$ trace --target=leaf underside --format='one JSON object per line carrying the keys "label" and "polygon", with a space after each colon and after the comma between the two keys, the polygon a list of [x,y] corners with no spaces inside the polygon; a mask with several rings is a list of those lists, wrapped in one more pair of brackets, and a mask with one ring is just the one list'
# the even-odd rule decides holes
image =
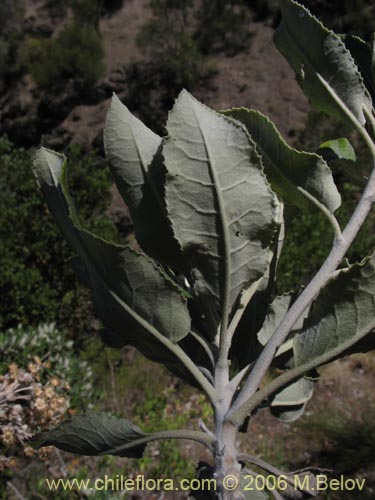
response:
{"label": "leaf underside", "polygon": [[370,95],[366,89],[361,76],[351,54],[340,37],[328,29],[303,6],[293,0],[281,0],[282,21],[275,33],[274,40],[277,47],[286,58],[296,73],[298,82],[314,107],[321,111],[344,120],[351,125],[365,126],[366,121],[363,109],[366,108],[370,113],[372,107]]}
{"label": "leaf underside", "polygon": [[261,155],[267,177],[274,191],[278,193],[286,204],[294,206],[306,211],[318,211],[317,207],[299,191],[298,187],[303,188],[329,209],[332,213],[341,205],[341,197],[334,182],[330,169],[321,156],[313,153],[301,152],[289,146],[282,137],[276,127],[270,119],[258,111],[242,108],[235,108],[222,112],[240,122],[245,126],[256,145],[257,149]]}
{"label": "leaf underside", "polygon": [[[141,429],[125,419],[118,419],[104,413],[89,412],[83,415],[73,416],[71,420],[64,422],[56,428],[48,432],[43,433],[34,437],[30,443],[35,448],[39,448],[45,446],[54,446],[65,451],[82,455],[90,456],[107,455],[105,454],[134,458],[141,458],[143,454],[146,444],[140,444],[132,446],[132,442],[147,436]],[[115,449],[126,446],[126,449],[119,451]]]}
{"label": "leaf underside", "polygon": [[104,142],[106,155],[118,189],[130,211],[137,240],[143,250],[152,257],[172,267],[183,269],[184,265],[181,252],[173,236],[171,227],[166,215],[166,209],[164,199],[164,191],[165,169],[162,162],[161,151],[162,139],[145,126],[139,119],[132,115],[125,105],[114,94],[106,119],[104,134]]}
{"label": "leaf underside", "polygon": [[298,419],[303,413],[307,402],[311,399],[313,392],[314,381],[306,378],[302,378],[292,383],[277,393],[272,399],[270,403],[270,409],[272,414],[282,421],[287,422],[292,422]]}
{"label": "leaf underside", "polygon": [[[286,422],[291,422],[296,420],[303,414],[306,404],[312,396],[314,383],[311,379],[301,378],[274,394],[269,403],[271,413],[280,420]],[[293,297],[291,293],[276,297],[270,305],[267,315],[261,329],[257,335],[259,341],[264,347],[270,339],[291,305]],[[293,340],[284,342],[280,349],[285,346],[281,359],[275,358],[274,363],[281,368],[291,368],[293,365]],[[293,336],[302,327],[304,318],[307,314],[306,312],[294,326],[289,338]]]}
{"label": "leaf underside", "polygon": [[183,339],[188,335],[190,328],[190,318],[185,300],[176,284],[171,281],[151,259],[127,246],[114,245],[88,232],[81,227],[67,190],[67,167],[63,156],[43,148],[37,153],[34,165],[34,171],[49,208],[66,239],[80,256],[80,269],[88,280],[92,289],[96,308],[100,317],[107,329],[104,338],[109,344],[119,346],[128,344],[133,345],[152,360],[166,364],[173,371],[188,377],[177,358],[150,333],[150,327],[158,330],[161,334],[174,343]]}
{"label": "leaf underside", "polygon": [[249,136],[241,126],[209,109],[197,101],[187,92],[183,90],[176,102],[167,122],[168,137],[163,148],[163,154],[167,171],[166,184],[167,211],[173,227],[173,231],[182,249],[194,282],[194,289],[197,295],[212,300],[218,309],[223,306],[224,296],[229,295],[228,305],[230,309],[244,288],[260,278],[266,270],[272,256],[269,248],[274,234],[278,203],[263,173],[261,161]]}
{"label": "leaf underside", "polygon": [[[373,255],[361,263],[353,265],[347,270],[342,270],[337,277],[331,280],[321,292],[314,304],[309,315],[305,321],[301,332],[294,339],[294,350],[295,366],[300,366],[312,360],[337,348],[349,339],[353,339],[373,323],[375,316],[375,257]],[[375,345],[375,334],[371,334],[369,339],[374,349]]]}
{"label": "leaf underside", "polygon": [[264,346],[270,339],[289,308],[292,298],[291,294],[284,294],[284,295],[275,297],[274,301],[270,305],[268,313],[260,330],[257,335],[259,342]]}
{"label": "leaf underside", "polygon": [[374,76],[372,70],[373,62],[373,52],[367,43],[358,36],[348,35],[343,35],[343,39],[346,47],[348,49],[356,63],[364,80],[365,85],[371,96],[373,101],[375,98],[375,87]]}

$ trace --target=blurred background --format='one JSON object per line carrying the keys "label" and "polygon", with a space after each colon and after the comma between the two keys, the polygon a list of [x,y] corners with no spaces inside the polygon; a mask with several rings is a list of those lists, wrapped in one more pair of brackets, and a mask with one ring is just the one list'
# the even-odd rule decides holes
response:
{"label": "blurred background", "polygon": [[[156,132],[165,135],[164,122],[178,92],[184,87],[215,111],[237,106],[259,109],[273,120],[290,145],[315,152],[323,141],[348,136],[356,149],[359,176],[347,179],[343,165],[334,165],[334,175],[345,200],[337,215],[342,224],[348,219],[362,189],[357,180],[366,173],[367,156],[356,136],[336,121],[311,110],[294,77],[292,70],[273,46],[272,35],[281,18],[276,0],[0,0],[0,498],[51,498],[44,478],[63,477],[93,478],[111,475],[184,478],[193,477],[197,460],[207,458],[202,448],[170,442],[150,445],[141,461],[111,457],[81,458],[51,450],[35,453],[26,443],[30,436],[88,407],[130,418],[145,430],[188,427],[197,428],[198,417],[207,420],[212,416],[205,398],[129,348],[117,351],[102,347],[100,339],[101,326],[93,311],[89,292],[76,282],[70,263],[73,254],[62,239],[36,187],[31,168],[35,148],[43,145],[65,153],[69,157],[71,191],[84,224],[109,240],[121,242],[133,239],[130,216],[112,183],[103,155],[103,126],[112,93],[116,92],[130,110]],[[263,411],[255,417],[243,448],[287,470],[315,464],[352,477],[367,477],[365,492],[356,492],[355,498],[375,498],[375,405],[372,394],[375,381],[375,361],[372,353],[353,356],[324,369],[314,396],[302,418],[295,424],[282,424]],[[279,293],[300,287],[318,269],[330,247],[330,227],[320,215],[299,214],[290,226],[279,270]],[[370,43],[375,29],[375,6],[371,0],[303,0],[304,4],[335,32],[357,34]],[[59,499],[77,498],[182,499],[187,495],[99,493],[56,491],[52,497]],[[372,213],[348,257],[352,262],[362,259],[372,248],[374,217]],[[354,497],[340,492],[320,496],[331,499]]]}

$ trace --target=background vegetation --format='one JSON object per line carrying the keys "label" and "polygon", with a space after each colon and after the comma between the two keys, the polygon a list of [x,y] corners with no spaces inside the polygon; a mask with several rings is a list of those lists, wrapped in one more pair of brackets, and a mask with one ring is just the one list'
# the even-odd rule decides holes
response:
{"label": "background vegetation", "polygon": [[[36,188],[34,176],[31,169],[33,151],[15,147],[3,137],[0,141],[0,174],[3,186],[0,202],[0,291],[2,306],[0,312],[0,329],[5,330],[19,325],[27,326],[31,325],[35,326],[40,322],[54,322],[72,329],[76,333],[87,328],[87,320],[89,296],[83,289],[78,287],[69,262],[72,253],[63,240],[54,221],[48,212],[41,195]],[[77,194],[76,199],[77,205],[87,226],[100,231],[102,235],[114,239],[116,235],[115,225],[103,214],[110,201],[110,177],[104,161],[96,156],[94,151],[86,154],[77,146],[71,146],[67,152],[71,166],[71,181],[72,191]]]}
{"label": "background vegetation", "polygon": [[[0,140],[0,384],[31,374],[45,392],[57,378],[56,397],[64,397],[68,411],[79,411],[82,393],[97,408],[134,416],[136,421],[146,429],[196,424],[199,415],[208,416],[209,410],[202,399],[185,387],[177,386],[175,380],[160,367],[149,363],[129,348],[117,353],[103,347],[95,332],[101,328],[96,322],[88,292],[79,286],[69,263],[72,253],[63,241],[36,187],[30,166],[34,150],[16,146],[3,136]],[[130,107],[158,132],[161,120],[182,86],[191,90],[210,89],[210,79],[217,69],[216,56],[234,57],[251,46],[253,22],[277,23],[277,0],[201,0],[152,0],[149,4],[149,15],[139,30],[137,43],[145,58],[141,64],[133,63],[126,68],[126,87]],[[121,0],[48,0],[47,7],[59,21],[59,29],[35,32],[25,29],[22,23],[24,8],[22,0],[2,0],[0,4],[0,98],[25,75],[35,82],[34,98],[49,93],[62,96],[71,83],[78,99],[83,99],[106,73],[103,42],[100,32],[100,20],[114,13],[126,3]],[[8,460],[6,468],[0,461],[0,476],[4,485],[0,498],[8,498],[7,480],[23,491],[49,497],[41,480],[45,473],[86,478],[94,475],[124,473],[123,461],[110,456],[96,461],[51,455],[45,463],[15,452],[15,443],[7,444],[0,440],[0,451]],[[356,401],[351,414],[337,418],[337,406],[333,405],[319,418],[325,402],[318,402],[316,409],[304,418],[316,423],[309,440],[317,442],[315,462],[332,467],[343,452],[355,462],[358,458],[355,442],[374,443],[373,409],[367,404]],[[72,193],[85,224],[109,239],[119,238],[114,224],[105,213],[111,198],[108,170],[102,157],[73,145],[66,150],[71,165],[70,172]],[[299,215],[292,220],[279,268],[280,292],[289,290],[308,280],[325,257],[329,244],[330,228],[320,215]],[[375,7],[371,1],[312,0],[304,2],[336,31],[355,33],[369,40],[375,28]],[[193,465],[196,457],[172,442],[150,448],[143,460],[136,464],[125,462],[129,473],[147,473],[151,477],[167,476],[186,477],[194,474]],[[253,431],[252,451],[281,466],[293,463],[300,466],[304,461],[296,450],[303,445],[305,429],[297,429],[292,450],[286,449],[280,436],[292,431],[282,426],[277,437],[256,422]],[[311,112],[305,132],[294,139],[308,150],[316,150],[323,139],[340,137],[346,134],[333,123]],[[348,219],[361,188],[355,183],[344,182],[342,166],[332,166],[345,199],[338,216],[342,222]],[[373,230],[373,216],[362,231],[349,257],[352,261],[359,260],[369,252],[367,233]],[[372,377],[375,372],[372,357],[358,359],[353,367]],[[35,411],[34,402],[14,401],[29,411]],[[365,469],[372,463],[370,451],[359,465]],[[26,425],[34,425],[33,431],[41,426],[40,421],[33,422],[25,412]],[[358,164],[367,163],[358,144],[354,144],[359,157]],[[359,427],[350,425],[354,413],[358,414]],[[67,493],[59,492],[56,499],[72,498]],[[18,464],[9,460],[17,455]],[[341,430],[335,433],[333,423]],[[326,421],[333,422],[329,430]]]}

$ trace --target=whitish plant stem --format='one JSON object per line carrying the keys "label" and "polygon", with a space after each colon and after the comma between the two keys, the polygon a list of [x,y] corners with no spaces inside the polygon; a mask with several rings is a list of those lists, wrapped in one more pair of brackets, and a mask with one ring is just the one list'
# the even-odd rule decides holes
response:
{"label": "whitish plant stem", "polygon": [[214,456],[215,460],[215,474],[217,481],[217,495],[219,500],[239,500],[244,498],[242,494],[238,490],[230,491],[224,485],[224,478],[228,479],[229,477],[233,478],[235,483],[240,484],[241,470],[241,466],[238,460],[238,456],[236,440],[238,431],[237,426],[228,421],[223,423],[220,425],[216,425],[215,432]]}
{"label": "whitish plant stem", "polygon": [[[195,364],[179,345],[173,342],[163,335],[153,326],[140,316],[118,297],[119,296],[109,289],[109,292],[113,297],[130,315],[136,319],[141,326],[158,340],[163,345],[177,357],[196,380],[208,396],[213,406],[217,401],[217,393],[215,389]],[[101,276],[98,273],[97,275],[101,281],[105,282]]]}
{"label": "whitish plant stem", "polygon": [[[375,199],[375,171],[374,166],[367,185],[353,214],[343,232],[340,240],[336,239],[328,256],[320,269],[286,314],[260,355],[237,398],[227,415],[227,419],[232,419],[235,412],[238,420],[238,416],[246,417],[246,401],[255,394],[275,355],[280,345],[284,342],[292,328],[304,311],[312,302],[320,291],[327,283],[342,260],[370,211]],[[375,163],[375,147],[365,128],[359,127],[359,132],[372,153],[373,163]],[[242,407],[242,411],[237,411]]]}
{"label": "whitish plant stem", "polygon": [[368,112],[368,111],[365,107],[364,112],[366,119],[371,126],[371,131],[374,138],[375,138],[375,119],[373,114],[373,110],[372,109],[372,113]]}
{"label": "whitish plant stem", "polygon": [[171,439],[190,440],[200,443],[211,449],[214,443],[214,439],[209,435],[205,433],[199,431],[185,430],[167,430],[163,431],[160,431],[138,439],[131,442],[104,452],[104,455],[117,454],[131,448],[142,445],[151,441]]}
{"label": "whitish plant stem", "polygon": [[191,330],[190,333],[202,347],[207,355],[209,359],[212,366],[213,367],[215,366],[215,362],[213,354],[210,347],[202,336],[193,330]]}
{"label": "whitish plant stem", "polygon": [[[287,473],[257,457],[245,454],[240,454],[238,457],[239,461],[243,461],[257,466],[267,472],[276,476],[283,476],[286,482],[290,484],[294,488],[296,484],[294,477],[290,477],[298,473],[300,474],[304,472],[309,472],[311,469],[300,470],[302,471],[297,471],[293,473]],[[312,495],[315,494],[313,490],[303,489],[303,491]]]}
{"label": "whitish plant stem", "polygon": [[[288,476],[288,473],[285,472],[275,467],[261,459],[257,457],[250,455],[242,453],[238,455],[238,460],[242,462],[246,462],[255,465],[260,468],[277,476],[283,475]],[[286,478],[286,481],[290,483],[288,484],[293,484],[292,479],[293,478]]]}
{"label": "whitish plant stem", "polygon": [[12,483],[11,481],[8,481],[6,484],[13,492],[16,498],[18,498],[20,500],[27,500],[19,491]]}
{"label": "whitish plant stem", "polygon": [[283,497],[279,494],[277,490],[272,490],[271,493],[275,499],[276,500],[283,500]]}
{"label": "whitish plant stem", "polygon": [[239,408],[231,413],[231,417],[226,417],[231,420],[234,424],[240,425],[245,417],[261,405],[261,403],[276,392],[313,369],[323,365],[331,361],[354,345],[360,340],[371,332],[375,327],[375,318],[370,324],[359,333],[328,352],[323,354],[304,364],[289,370],[285,372],[267,385],[258,391]]}

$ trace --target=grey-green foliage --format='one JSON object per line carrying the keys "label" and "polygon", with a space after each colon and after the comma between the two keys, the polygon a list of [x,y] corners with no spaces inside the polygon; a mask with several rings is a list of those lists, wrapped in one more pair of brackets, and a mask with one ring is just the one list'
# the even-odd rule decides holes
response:
{"label": "grey-green foliage", "polygon": [[[84,454],[89,456],[95,455],[108,454],[138,458],[142,456],[146,444],[140,444],[130,447],[128,451],[126,445],[147,436],[136,426],[124,419],[116,419],[106,414],[89,412],[82,416],[78,416],[69,421],[65,422],[58,428],[50,432],[47,439],[49,444],[53,444],[58,443],[59,447],[68,451]],[[38,446],[43,446],[46,438],[42,435],[39,442],[37,435],[35,441]],[[121,451],[116,449],[122,447]]]}
{"label": "grey-green foliage", "polygon": [[[130,208],[137,240],[145,251],[153,257],[161,261],[165,259],[179,268],[182,264],[182,254],[172,236],[171,226],[167,221],[165,208],[162,202],[162,195],[164,175],[165,174],[160,149],[162,139],[145,126],[141,121],[131,114],[127,108],[123,106],[118,98],[114,96],[107,116],[104,136],[107,157],[111,159],[110,167],[119,190],[126,203]],[[117,130],[121,123],[121,131]]]}
{"label": "grey-green foliage", "polygon": [[[353,350],[374,348],[375,288],[373,257],[346,269],[342,268],[343,258],[375,201],[375,174],[371,175],[363,196],[343,231],[334,214],[342,202],[328,164],[320,154],[301,152],[289,147],[270,120],[255,111],[240,109],[217,113],[203,105],[186,91],[182,91],[169,115],[166,127],[168,134],[164,139],[149,131],[115,96],[108,115],[105,131],[105,148],[118,188],[129,206],[140,248],[112,244],[83,229],[68,193],[66,160],[63,156],[42,148],[36,155],[34,170],[49,207],[65,237],[79,255],[78,268],[86,283],[92,288],[96,307],[108,331],[104,338],[110,345],[132,344],[152,360],[162,362],[173,372],[201,389],[207,394],[215,413],[214,431],[201,422],[201,431],[161,431],[142,436],[118,432],[119,421],[91,415],[79,417],[42,437],[34,445],[51,444],[79,453],[118,453],[119,449],[136,451],[149,440],[173,438],[190,439],[206,445],[214,457],[218,499],[234,499],[224,488],[223,478],[230,473],[240,480],[241,474],[236,439],[238,429],[260,407],[269,406],[273,415],[290,422],[300,416],[312,394],[317,367]],[[282,0],[283,22],[276,35],[277,43],[297,73],[301,86],[313,104],[324,112],[338,116],[355,128],[375,159],[375,146],[371,128],[375,125],[370,96],[353,58],[340,37],[329,31],[295,0]],[[321,269],[306,287],[280,297],[276,297],[277,267],[288,225],[284,225],[283,213],[290,216],[290,205],[295,210],[320,210],[333,228],[332,248]],[[341,139],[324,145],[322,149],[354,164],[355,156],[347,141]],[[282,373],[267,384],[261,384],[271,365],[277,366]],[[102,427],[116,436],[116,443],[103,444]],[[269,472],[271,466],[246,455],[243,461],[255,464]],[[306,32],[314,41],[306,44]],[[90,449],[82,441],[83,430]]]}
{"label": "grey-green foliage", "polygon": [[300,152],[288,146],[277,130],[275,126],[266,116],[255,110],[239,109],[233,109],[225,113],[244,124],[252,138],[256,143],[263,160],[266,173],[274,190],[283,198],[284,203],[296,206],[304,210],[316,210],[316,206],[311,203],[297,188],[302,187],[333,212],[340,206],[341,200],[332,178],[330,169],[321,156],[313,153]]}
{"label": "grey-green foliage", "polygon": [[335,350],[339,346],[358,334],[362,331],[368,329],[368,325],[373,322],[375,281],[374,256],[371,256],[361,263],[355,264],[348,269],[344,269],[333,279],[327,285],[322,291],[319,297],[315,302],[309,316],[298,335],[294,338],[295,365],[300,365],[331,350]]}
{"label": "grey-green foliage", "polygon": [[323,156],[329,161],[338,160],[347,160],[355,162],[356,160],[356,156],[355,151],[349,141],[345,138],[341,138],[339,139],[327,141],[321,144],[318,151]]}
{"label": "grey-green foliage", "polygon": [[279,208],[277,201],[268,184],[254,142],[240,125],[206,108],[184,90],[177,100],[168,120],[167,127],[168,135],[162,152],[167,172],[166,193],[166,204],[174,235],[180,246],[194,283],[193,288],[197,295],[222,306],[227,293],[231,310],[241,291],[264,274],[271,258],[270,245]]}
{"label": "grey-green foliage", "polygon": [[361,75],[350,53],[341,38],[326,28],[315,18],[310,15],[307,9],[302,8],[297,2],[286,0],[281,0],[282,21],[275,34],[275,43],[291,65],[296,73],[298,81],[306,95],[317,109],[338,117],[353,124],[353,120],[358,121],[362,126],[365,122],[364,110],[371,111],[372,104]]}
{"label": "grey-green foliage", "polygon": [[84,281],[91,286],[97,311],[108,330],[104,338],[113,345],[133,344],[152,359],[174,364],[174,358],[169,351],[164,349],[162,338],[170,339],[169,342],[177,342],[189,333],[190,320],[182,291],[168,276],[165,271],[143,254],[128,246],[115,245],[95,236],[81,227],[70,198],[66,183],[67,172],[64,157],[43,148],[37,157],[34,165],[36,176],[48,204],[64,236],[81,258],[79,262],[80,276],[84,275]]}

